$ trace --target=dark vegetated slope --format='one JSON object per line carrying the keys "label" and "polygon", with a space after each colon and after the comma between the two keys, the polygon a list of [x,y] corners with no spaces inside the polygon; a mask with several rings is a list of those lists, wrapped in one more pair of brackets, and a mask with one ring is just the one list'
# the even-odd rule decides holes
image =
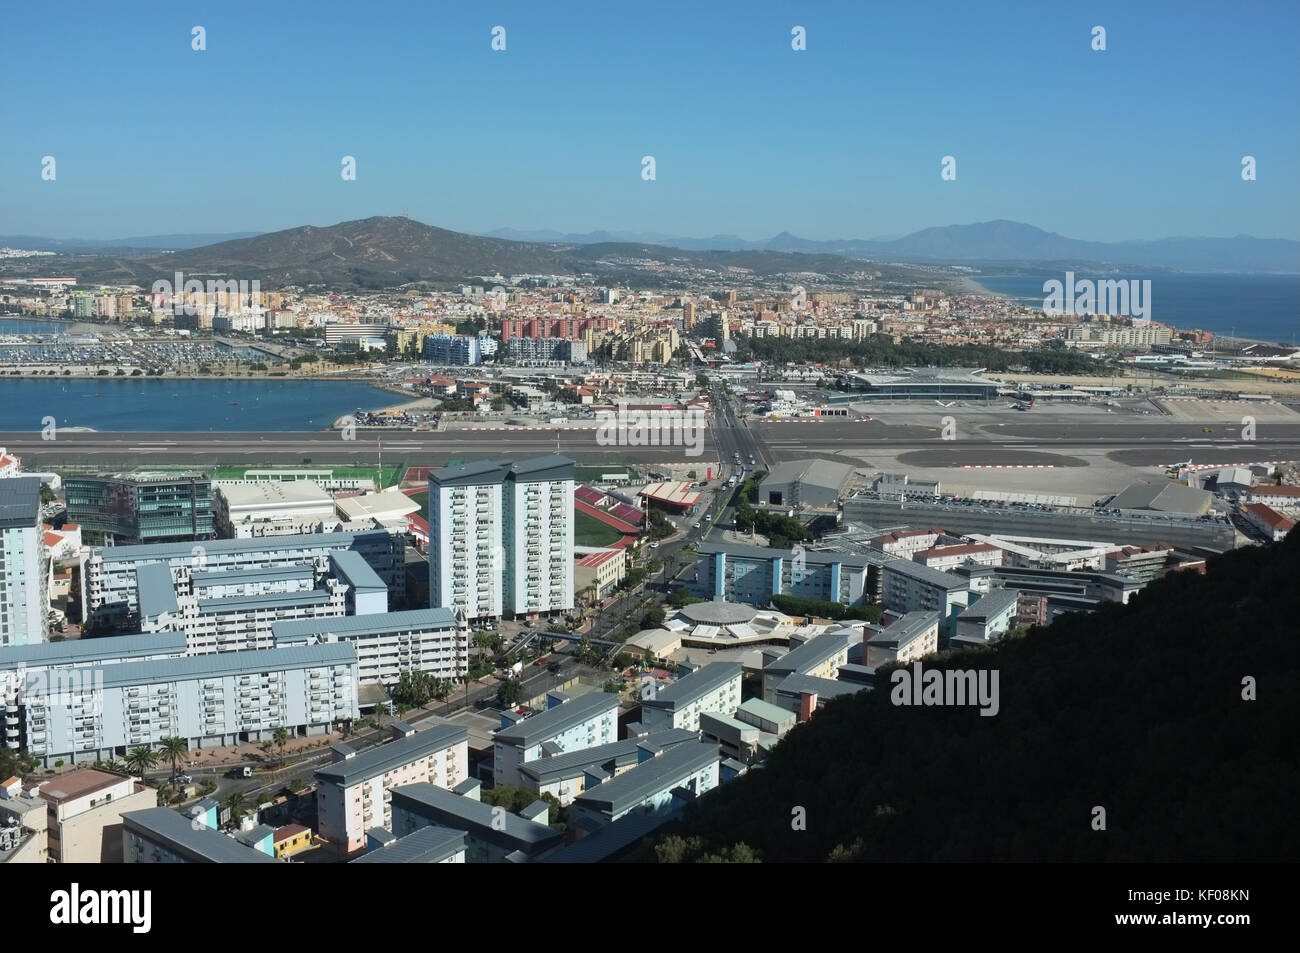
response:
{"label": "dark vegetated slope", "polygon": [[[768,861],[862,860],[867,861],[1197,861],[1294,860],[1300,855],[1294,812],[1298,794],[1295,731],[1300,715],[1296,644],[1300,615],[1300,532],[1281,544],[1230,552],[1213,561],[1206,576],[1181,572],[1154,583],[1132,601],[1088,615],[1073,615],[998,646],[935,659],[935,667],[998,669],[1001,707],[996,717],[981,717],[975,708],[893,706],[886,672],[876,690],[832,702],[778,745],[766,766],[707,795],[644,849],[643,858],[714,859],[742,841]],[[1257,679],[1258,701],[1243,701],[1243,677]],[[806,808],[807,830],[791,830],[793,808]],[[1106,808],[1106,831],[1091,827],[1095,806]]]}

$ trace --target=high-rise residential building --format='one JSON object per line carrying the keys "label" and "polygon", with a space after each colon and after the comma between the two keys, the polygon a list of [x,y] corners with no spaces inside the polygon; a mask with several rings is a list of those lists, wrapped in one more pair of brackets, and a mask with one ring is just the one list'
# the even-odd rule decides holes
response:
{"label": "high-rise residential building", "polygon": [[144,543],[210,539],[213,535],[212,494],[211,483],[206,474],[195,472],[122,472],[70,477],[65,482],[68,521],[81,524],[84,539],[91,543]]}
{"label": "high-rise residential building", "polygon": [[15,477],[0,481],[0,647],[26,645],[45,642],[47,633],[48,593],[41,516],[40,479],[36,477]]}
{"label": "high-rise residential building", "polygon": [[502,614],[503,598],[504,552],[502,542],[502,504],[505,472],[510,468],[508,463],[485,461],[433,471],[429,477],[429,533],[430,603],[432,607],[463,611],[469,619],[494,618]]}
{"label": "high-rise residential building", "polygon": [[683,311],[682,328],[683,332],[688,332],[692,330],[695,324],[696,318],[696,307],[695,302],[688,300],[683,302]]}
{"label": "high-rise residential building", "polygon": [[574,606],[574,465],[572,460],[553,455],[516,463],[507,474],[505,486],[503,539],[505,544],[506,586],[504,596],[505,613],[516,616],[569,610]]}
{"label": "high-rise residential building", "polygon": [[430,474],[430,600],[433,607],[462,611],[471,619],[563,611],[573,607],[573,462],[565,457],[551,456],[516,463],[485,461],[435,471]]}
{"label": "high-rise residential building", "polygon": [[497,341],[493,338],[483,335],[476,336],[435,334],[425,338],[423,346],[425,360],[438,364],[475,365],[481,363],[484,358],[494,355],[497,350]]}

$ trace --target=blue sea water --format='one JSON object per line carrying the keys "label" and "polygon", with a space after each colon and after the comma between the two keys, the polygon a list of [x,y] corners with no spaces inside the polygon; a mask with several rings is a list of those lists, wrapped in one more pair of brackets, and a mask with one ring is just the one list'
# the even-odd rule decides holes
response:
{"label": "blue sea water", "polygon": [[359,409],[372,410],[400,403],[403,398],[363,383],[345,381],[205,380],[135,379],[8,379],[0,378],[0,431],[40,432],[43,418],[53,416],[58,427],[84,427],[99,431],[146,432],[278,432],[320,430],[330,427],[335,419]]}
{"label": "blue sea water", "polygon": [[[1151,319],[1183,330],[1202,329],[1215,334],[1285,344],[1300,343],[1300,275],[1103,274],[1075,271],[1075,279],[1149,279],[1151,283]],[[1041,308],[1045,298],[1042,285],[1049,280],[1065,281],[1064,273],[1029,276],[978,276],[973,279],[993,293],[1034,304]]]}
{"label": "blue sea water", "polygon": [[45,334],[56,335],[71,326],[69,322],[52,319],[42,319],[27,317],[13,317],[5,315],[0,315],[0,335],[25,334]]}

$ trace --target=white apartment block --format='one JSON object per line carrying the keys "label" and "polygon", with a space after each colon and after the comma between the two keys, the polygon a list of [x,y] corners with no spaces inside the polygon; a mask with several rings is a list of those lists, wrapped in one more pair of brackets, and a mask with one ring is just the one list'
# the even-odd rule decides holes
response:
{"label": "white apartment block", "polygon": [[74,670],[110,665],[125,661],[142,661],[183,657],[186,653],[186,641],[183,633],[165,633],[157,635],[116,636],[48,643],[5,649],[0,655],[0,720],[3,727],[0,740],[8,749],[15,750],[29,746],[24,737],[26,718],[22,711],[28,691],[38,694],[64,691],[75,688],[77,676]]}
{"label": "white apartment block", "polygon": [[659,814],[671,808],[674,789],[684,789],[699,797],[720,784],[720,758],[718,745],[699,742],[681,744],[665,751],[645,742],[640,746],[643,760],[632,769],[601,783],[589,786],[574,801],[569,810],[574,823],[590,831],[632,813]]}
{"label": "white apartment block", "polygon": [[907,663],[934,653],[938,650],[941,619],[939,613],[932,611],[917,611],[907,613],[885,628],[869,624],[865,627],[863,639],[864,665],[875,668],[894,662]]}
{"label": "white apartment block", "polygon": [[185,737],[191,748],[226,746],[244,742],[269,740],[276,728],[285,727],[299,736],[325,735],[337,721],[358,717],[356,652],[350,644],[303,646],[64,669],[55,685],[27,687],[23,709],[28,752],[50,765],[57,759],[81,762],[124,757],[130,748],[155,745],[168,737]]}
{"label": "white apartment block", "polygon": [[937,547],[917,552],[912,558],[914,562],[944,572],[964,565],[1003,566],[1003,551],[1000,547],[986,543],[972,543]]}
{"label": "white apartment block", "polygon": [[44,643],[47,637],[48,583],[40,508],[40,480],[36,477],[16,477],[0,480],[0,647],[17,646]]}
{"label": "white apartment block", "polygon": [[316,772],[317,790],[318,832],[345,854],[365,848],[367,832],[373,828],[392,829],[391,792],[394,787],[416,783],[426,783],[450,790],[468,778],[468,729],[460,726],[443,725],[420,730],[361,754],[345,744],[334,745],[334,763]]}
{"label": "white apartment block", "polygon": [[580,750],[610,743],[617,740],[618,695],[611,693],[591,693],[572,700],[557,692],[548,695],[548,710],[520,720],[512,710],[502,714],[503,727],[494,734],[494,778],[497,785],[521,785],[520,766],[544,756]]}
{"label": "white apartment block", "polygon": [[485,461],[434,471],[429,477],[430,605],[463,612],[472,620],[564,611],[574,606],[573,527],[573,463],[564,457],[550,456],[513,464]]}
{"label": "white apartment block", "polygon": [[144,565],[161,562],[173,570],[185,569],[196,573],[241,571],[309,565],[338,551],[356,551],[382,580],[394,601],[405,597],[405,539],[384,529],[359,532],[315,533],[303,535],[118,546],[95,550],[85,564],[87,617],[118,625],[128,624],[139,610],[136,570]]}
{"label": "white apartment block", "polygon": [[899,614],[917,611],[938,611],[945,620],[952,614],[954,607],[964,607],[969,602],[969,582],[960,576],[943,572],[912,561],[899,560],[885,565],[882,571],[882,603],[885,609]]}
{"label": "white apartment block", "polygon": [[[242,594],[228,593],[218,598],[199,598],[192,594],[178,593],[170,570],[163,563],[150,563],[140,567],[137,573],[140,630],[145,633],[184,631],[190,655],[271,648],[273,644],[272,625],[282,621],[338,618],[347,614],[349,586],[335,577],[325,576],[318,587],[307,588],[299,585],[286,589],[282,586],[316,579],[311,566],[260,573],[258,578],[276,577],[268,583],[277,587],[272,591],[258,591],[257,585]],[[231,577],[247,577],[250,573],[229,573]]]}
{"label": "white apartment block", "polygon": [[643,697],[641,723],[647,732],[657,732],[672,729],[699,730],[701,713],[714,713],[730,715],[741,705],[742,666],[737,662],[715,662],[706,665],[677,681],[671,686],[648,697]]}
{"label": "white apartment block", "polygon": [[912,559],[916,553],[935,547],[940,537],[938,533],[931,531],[903,531],[905,532],[888,533],[869,540],[872,548],[891,556],[903,559]]}
{"label": "white apartment block", "polygon": [[777,688],[787,678],[796,675],[832,680],[837,679],[839,667],[848,663],[848,642],[846,636],[836,631],[830,631],[804,642],[784,655],[767,663],[762,670],[762,699],[770,703],[775,701]]}
{"label": "white apartment block", "polygon": [[470,631],[463,613],[435,608],[361,616],[347,616],[335,619],[286,621],[273,624],[271,631],[275,647],[322,643],[349,642],[357,651],[360,684],[394,685],[406,672],[423,671],[437,678],[460,681],[467,675]]}

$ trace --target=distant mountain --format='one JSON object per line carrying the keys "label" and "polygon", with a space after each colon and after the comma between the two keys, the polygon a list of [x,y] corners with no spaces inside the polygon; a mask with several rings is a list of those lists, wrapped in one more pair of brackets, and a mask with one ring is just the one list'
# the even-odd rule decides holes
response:
{"label": "distant mountain", "polygon": [[[852,283],[868,270],[885,282],[946,284],[936,265],[962,263],[987,269],[1062,267],[1115,270],[1156,268],[1206,272],[1300,273],[1300,242],[1250,238],[1174,238],[1148,242],[1107,243],[1079,241],[1017,222],[1000,221],[927,229],[890,241],[813,241],[784,232],[762,242],[748,242],[728,234],[704,238],[634,239],[631,233],[596,232],[565,236],[563,241],[525,241],[455,232],[400,217],[375,217],[323,227],[305,226],[189,247],[184,243],[202,236],[160,236],[121,240],[138,245],[54,245],[47,267],[88,280],[145,284],[178,271],[261,280],[269,286],[312,284],[380,288],[416,282],[451,283],[491,273],[589,275],[608,282],[667,287],[778,276],[793,278],[812,273]],[[18,247],[38,247],[16,235],[0,241]],[[0,268],[30,270],[26,258]]]}
{"label": "distant mountain", "polygon": [[1281,239],[1259,239],[1244,235],[1230,238],[1173,238],[1136,242],[1096,242],[1073,239],[1023,223],[999,220],[989,222],[928,228],[896,238],[825,240],[804,239],[785,231],[764,241],[747,241],[731,234],[700,238],[601,232],[566,234],[552,232],[518,233],[499,228],[493,235],[535,235],[528,240],[586,244],[609,241],[650,242],[688,250],[777,251],[891,261],[995,264],[1048,262],[1111,267],[1151,267],[1204,272],[1241,272],[1300,273],[1300,242]]}
{"label": "distant mountain", "polygon": [[215,243],[255,236],[262,233],[254,232],[238,232],[234,233],[202,233],[144,236],[106,240],[80,239],[58,239],[20,235],[0,236],[0,246],[40,251],[67,252],[99,252],[113,250],[144,251],[154,251],[192,248]]}
{"label": "distant mountain", "polygon": [[492,273],[523,274],[593,275],[611,281],[672,283],[663,266],[684,270],[721,280],[734,268],[760,276],[810,272],[851,277],[863,271],[861,262],[834,255],[805,255],[779,251],[696,251],[654,244],[608,241],[576,243],[538,243],[470,235],[430,226],[402,217],[375,217],[323,227],[305,226],[156,255],[100,254],[53,259],[53,267],[87,280],[147,284],[181,270],[195,276],[222,276],[266,282],[270,288],[286,284],[321,284],[378,289],[416,282],[452,282]]}

